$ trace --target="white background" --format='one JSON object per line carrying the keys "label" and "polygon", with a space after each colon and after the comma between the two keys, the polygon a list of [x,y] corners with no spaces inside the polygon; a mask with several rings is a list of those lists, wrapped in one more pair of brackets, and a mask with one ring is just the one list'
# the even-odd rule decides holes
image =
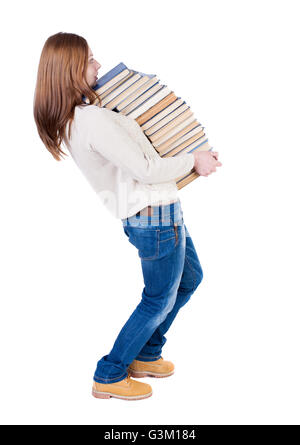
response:
{"label": "white background", "polygon": [[[1,423],[6,424],[276,424],[299,423],[300,371],[299,348],[299,148],[299,19],[296,1],[210,1],[190,0],[87,2],[71,1],[28,1],[2,5],[1,46],[1,78],[2,96],[1,119],[1,260],[0,357]],[[162,356],[174,362],[177,371],[171,378],[142,380],[152,385],[153,396],[142,401],[98,400],[91,396],[92,379],[97,361],[109,352],[118,333],[140,300],[143,286],[142,274],[136,249],[128,242],[119,221],[108,213],[71,158],[57,163],[42,144],[33,120],[33,97],[40,54],[46,39],[59,31],[76,33],[86,38],[96,59],[102,64],[100,76],[122,61],[129,67],[145,73],[154,73],[190,106],[198,120],[205,126],[207,134],[223,165],[212,176],[199,178],[179,192],[185,221],[197,250],[204,274],[203,281],[189,302],[179,313],[168,333]]]}

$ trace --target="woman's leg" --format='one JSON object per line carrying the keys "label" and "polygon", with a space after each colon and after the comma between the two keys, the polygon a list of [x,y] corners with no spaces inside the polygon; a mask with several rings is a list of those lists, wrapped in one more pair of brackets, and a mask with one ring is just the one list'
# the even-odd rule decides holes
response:
{"label": "woman's leg", "polygon": [[142,299],[121,330],[109,354],[104,356],[98,362],[94,376],[94,380],[101,383],[112,383],[122,380],[128,375],[127,368],[156,329],[164,320],[172,309],[175,303],[184,265],[186,245],[185,229],[183,224],[176,227],[172,224],[164,227],[149,226],[151,227],[131,226],[125,227],[124,230],[130,241],[138,250],[141,261],[145,285],[142,294]]}
{"label": "woman's leg", "polygon": [[146,361],[151,361],[158,360],[161,356],[162,348],[167,340],[164,334],[167,332],[181,307],[185,305],[201,282],[203,277],[203,272],[195,247],[186,227],[185,225],[186,239],[186,246],[184,267],[179,287],[177,293],[176,301],[172,309],[168,314],[164,321],[159,325],[140,351],[136,358],[137,360]]}

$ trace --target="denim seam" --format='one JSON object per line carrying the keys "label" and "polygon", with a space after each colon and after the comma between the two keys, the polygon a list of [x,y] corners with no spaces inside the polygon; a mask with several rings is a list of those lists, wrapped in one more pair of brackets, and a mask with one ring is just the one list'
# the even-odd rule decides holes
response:
{"label": "denim seam", "polygon": [[[124,379],[127,375],[128,374],[123,374],[121,375],[116,377],[109,379],[111,378],[102,379],[98,377],[95,375],[94,374],[94,379],[96,382],[95,378],[99,380],[102,380],[106,382],[110,382],[123,376],[124,375],[125,375]],[[104,383],[102,382],[97,382],[100,383]]]}
{"label": "denim seam", "polygon": [[193,293],[196,288],[196,285],[195,272],[189,261],[187,256],[186,255],[186,260],[192,272],[193,278]]}
{"label": "denim seam", "polygon": [[146,358],[159,358],[160,356],[161,355],[153,357],[145,356],[138,355],[137,357]]}
{"label": "denim seam", "polygon": [[176,238],[175,237],[175,236],[172,237],[167,239],[161,240],[159,241],[162,242],[168,241]]}

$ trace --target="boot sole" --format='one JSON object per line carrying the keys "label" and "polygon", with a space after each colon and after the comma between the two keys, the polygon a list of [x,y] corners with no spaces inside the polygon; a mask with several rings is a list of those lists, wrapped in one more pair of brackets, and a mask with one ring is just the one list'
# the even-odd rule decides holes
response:
{"label": "boot sole", "polygon": [[125,396],[117,395],[113,393],[105,392],[100,392],[93,389],[92,391],[92,395],[96,398],[105,399],[109,399],[113,397],[116,398],[126,400],[139,400],[147,398],[152,396],[152,390],[150,393],[142,395],[134,396]]}
{"label": "boot sole", "polygon": [[168,377],[174,374],[174,370],[169,373],[165,373],[165,374],[151,372],[141,371],[135,371],[128,368],[128,371],[130,371],[131,376],[137,378],[148,377],[161,378]]}

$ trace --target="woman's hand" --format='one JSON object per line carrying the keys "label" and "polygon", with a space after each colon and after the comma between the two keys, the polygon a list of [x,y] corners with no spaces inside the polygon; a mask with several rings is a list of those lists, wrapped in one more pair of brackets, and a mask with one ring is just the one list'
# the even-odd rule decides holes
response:
{"label": "woman's hand", "polygon": [[212,173],[216,171],[216,167],[221,166],[222,166],[222,163],[218,161],[218,152],[208,151],[195,151],[197,152],[193,152],[193,153],[195,160],[194,167],[196,172],[201,176],[207,176]]}

